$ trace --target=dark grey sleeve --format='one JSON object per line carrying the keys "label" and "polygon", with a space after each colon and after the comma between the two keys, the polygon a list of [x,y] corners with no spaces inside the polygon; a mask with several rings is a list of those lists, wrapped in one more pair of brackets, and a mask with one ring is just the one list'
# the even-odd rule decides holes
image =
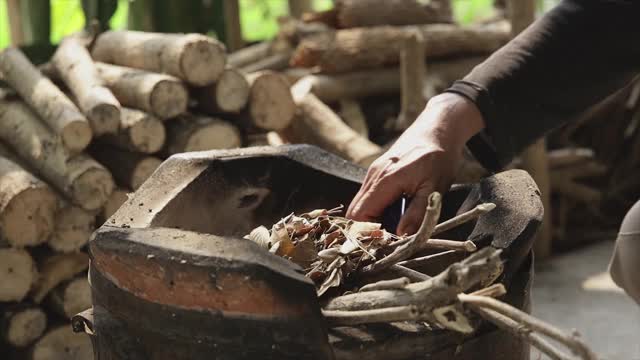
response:
{"label": "dark grey sleeve", "polygon": [[515,155],[548,131],[560,125],[627,84],[640,69],[640,1],[628,0],[564,0],[523,32],[477,67],[462,80],[457,81],[446,91],[460,94],[474,101],[482,113],[486,126],[485,130],[470,141],[468,147],[486,168],[496,170],[507,164]]}

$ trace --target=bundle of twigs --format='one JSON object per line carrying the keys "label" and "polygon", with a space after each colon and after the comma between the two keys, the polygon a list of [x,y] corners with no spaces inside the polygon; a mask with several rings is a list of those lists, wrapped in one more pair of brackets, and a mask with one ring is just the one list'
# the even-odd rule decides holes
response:
{"label": "bundle of twigs", "polygon": [[[425,215],[417,234],[409,236],[398,236],[383,229],[381,224],[355,221],[339,216],[342,206],[331,209],[321,209],[298,215],[290,214],[268,229],[263,226],[254,229],[246,238],[257,243],[274,254],[284,257],[301,266],[306,274],[316,285],[317,293],[323,304],[323,315],[331,327],[407,321],[425,321],[435,328],[443,328],[464,333],[472,333],[477,327],[481,317],[514,334],[527,340],[554,359],[568,359],[572,358],[543,339],[539,334],[545,335],[567,347],[575,354],[584,359],[597,359],[576,334],[569,335],[495,298],[506,294],[503,284],[493,284],[503,271],[500,250],[490,247],[477,251],[474,242],[437,239],[431,237],[472,220],[494,209],[495,205],[491,203],[480,204],[471,210],[439,224],[441,197],[439,193],[431,193]],[[410,268],[433,257],[418,257],[420,253],[430,249],[473,253],[464,260],[452,264],[438,275],[432,277]],[[468,295],[464,293],[473,289],[482,289]]]}

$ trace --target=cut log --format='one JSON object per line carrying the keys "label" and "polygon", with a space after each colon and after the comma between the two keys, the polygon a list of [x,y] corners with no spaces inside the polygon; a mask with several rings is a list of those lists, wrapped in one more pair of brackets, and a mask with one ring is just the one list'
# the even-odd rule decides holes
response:
{"label": "cut log", "polygon": [[369,138],[369,131],[367,121],[361,109],[360,105],[357,101],[349,99],[339,101],[340,107],[339,114],[343,121],[356,132],[365,138]]}
{"label": "cut log", "polygon": [[[396,94],[400,92],[401,84],[399,67],[381,69],[367,70],[341,74],[330,75],[326,74],[308,75],[303,78],[310,83],[311,90],[318,98],[327,103],[332,103],[343,99],[364,97],[378,95]],[[485,60],[485,56],[473,56],[443,61],[436,61],[429,64],[429,69],[424,80],[425,87],[423,94],[425,98],[429,98],[450,85],[454,81],[463,77],[475,66]],[[435,87],[435,90],[430,90]]]}
{"label": "cut log", "polygon": [[106,85],[123,105],[148,112],[162,119],[174,117],[186,111],[188,103],[188,92],[180,79],[169,75],[149,72],[142,70],[101,63],[95,63],[99,73]]}
{"label": "cut log", "polygon": [[154,153],[160,151],[165,143],[166,137],[165,127],[162,121],[150,114],[145,112],[129,108],[121,108],[121,120],[120,129],[117,134],[104,136],[100,140],[125,150],[143,153]]}
{"label": "cut log", "polygon": [[247,76],[250,86],[250,93],[248,111],[248,120],[253,127],[264,130],[281,130],[287,127],[295,115],[296,107],[290,91],[290,86],[285,77],[281,74],[270,71],[251,73]]}
{"label": "cut log", "polygon": [[57,210],[57,195],[48,185],[37,178],[7,156],[8,152],[0,143],[0,238],[15,247],[33,246],[45,242],[50,236],[54,227],[54,217]]}
{"label": "cut log", "polygon": [[228,59],[228,63],[231,67],[236,68],[242,67],[255,62],[261,59],[267,57],[271,52],[272,44],[269,40],[252,45],[246,47],[229,54]]}
{"label": "cut log", "polygon": [[36,281],[38,277],[35,263],[33,259],[26,250],[4,247],[6,248],[0,248],[0,302],[20,302],[25,298],[32,286]]}
{"label": "cut log", "polygon": [[449,23],[453,22],[453,16],[451,6],[449,0],[430,1],[410,0],[338,0],[335,6],[338,26],[342,28],[363,27],[385,25],[405,25],[439,23]]}
{"label": "cut log", "polygon": [[93,347],[89,335],[81,333],[74,333],[69,324],[64,324],[47,331],[43,337],[34,344],[29,355],[28,360],[90,360],[94,359]]}
{"label": "cut log", "polygon": [[117,133],[120,122],[120,104],[108,88],[104,86],[88,51],[78,38],[72,36],[63,40],[52,57],[52,61],[57,73],[77,100],[78,105],[89,121],[95,136]]}
{"label": "cut log", "polygon": [[94,60],[156,72],[167,73],[182,79],[195,86],[205,86],[216,81],[223,71],[226,63],[225,46],[215,39],[199,34],[168,34],[120,30],[122,31],[107,31],[96,38],[92,52]]}
{"label": "cut log", "polygon": [[249,84],[244,74],[235,69],[227,68],[222,74],[216,83],[206,87],[197,89],[195,91],[200,109],[208,113],[213,115],[221,113],[236,113],[241,111],[247,104],[249,97]]}
{"label": "cut log", "polygon": [[11,146],[13,150],[45,180],[54,186],[75,204],[89,210],[99,209],[106,200],[113,189],[114,185],[112,177],[106,169],[85,154],[71,155],[62,144],[25,104],[19,101],[1,101],[0,106],[0,139]]}
{"label": "cut log", "polygon": [[12,346],[20,348],[28,346],[40,337],[45,331],[47,324],[47,315],[42,309],[36,306],[24,303],[9,305],[0,309],[0,334],[3,341]]}
{"label": "cut log", "polygon": [[241,71],[248,74],[250,73],[267,70],[273,70],[278,71],[286,69],[288,66],[291,55],[291,51],[284,51],[282,52],[274,53],[253,63],[248,64],[240,68]]}
{"label": "cut log", "polygon": [[77,252],[66,254],[55,254],[46,256],[38,262],[38,267],[40,271],[40,276],[34,286],[31,297],[35,303],[41,303],[51,290],[60,284],[73,278],[77,275],[88,269],[89,258],[87,253]]}
{"label": "cut log", "polygon": [[168,124],[168,138],[166,150],[168,155],[179,153],[194,151],[200,151],[218,149],[226,149],[240,147],[242,143],[240,132],[236,126],[230,123],[217,118],[188,114],[184,114]]}
{"label": "cut log", "polygon": [[424,40],[420,32],[413,32],[404,40],[400,58],[401,92],[401,111],[394,125],[394,130],[399,131],[404,131],[412,124],[424,108],[426,104],[423,94],[424,80],[426,71],[425,60]]}
{"label": "cut log", "polygon": [[103,222],[110,218],[128,199],[128,194],[131,192],[125,189],[119,188],[114,190],[111,195],[109,199],[105,204],[100,215]]}
{"label": "cut log", "polygon": [[285,144],[284,140],[282,138],[277,132],[272,131],[265,133],[253,134],[247,135],[247,147],[256,146],[279,146]]}
{"label": "cut log", "polygon": [[149,177],[162,162],[162,160],[156,157],[144,154],[131,152],[106,145],[96,145],[91,145],[90,153],[101,163],[111,171],[118,185],[135,190]]}
{"label": "cut log", "polygon": [[52,310],[56,313],[68,319],[70,319],[77,314],[91,307],[92,303],[91,290],[86,274],[81,274],[73,279],[59,285],[54,289],[51,292],[48,297],[48,302]]}
{"label": "cut log", "polygon": [[92,138],[92,132],[88,121],[71,100],[47,78],[42,75],[24,55],[21,51],[15,48],[8,48],[0,53],[0,72],[4,74],[4,80],[12,86],[21,96],[38,114],[53,132],[62,140],[62,144],[71,152],[76,153],[82,151],[90,142]]}
{"label": "cut log", "polygon": [[59,210],[56,215],[56,220],[54,232],[48,242],[48,246],[55,251],[65,253],[75,252],[85,246],[88,242],[92,233],[95,229],[95,221],[96,217],[94,213],[85,210],[81,208],[68,203],[62,200]]}
{"label": "cut log", "polygon": [[491,53],[506,43],[510,37],[510,28],[507,23],[490,25],[462,27],[449,24],[443,24],[397,27],[385,26],[369,28],[356,28],[323,33],[303,39],[295,51],[291,59],[291,65],[301,67],[318,67],[320,71],[327,73],[335,73],[346,72],[358,69],[368,69],[399,63],[402,40],[409,31],[419,30],[428,45],[426,53],[428,58],[447,56]]}
{"label": "cut log", "polygon": [[360,135],[343,122],[333,110],[319,100],[315,95],[306,92],[305,88],[296,84],[292,89],[299,113],[289,127],[283,133],[285,138],[292,143],[306,143],[313,144],[353,162],[358,164],[381,151],[380,147]]}

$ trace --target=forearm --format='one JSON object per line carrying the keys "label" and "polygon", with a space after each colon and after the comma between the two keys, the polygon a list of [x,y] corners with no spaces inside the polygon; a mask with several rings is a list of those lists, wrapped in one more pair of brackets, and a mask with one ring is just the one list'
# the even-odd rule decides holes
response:
{"label": "forearm", "polygon": [[486,127],[482,134],[469,141],[469,146],[486,167],[497,168],[503,166],[517,153],[546,132],[569,120],[629,82],[640,67],[640,48],[632,45],[640,36],[640,22],[636,18],[640,10],[640,1],[595,1],[565,0],[524,32],[477,67],[466,77],[452,86],[448,91],[464,96],[474,102],[480,111]]}

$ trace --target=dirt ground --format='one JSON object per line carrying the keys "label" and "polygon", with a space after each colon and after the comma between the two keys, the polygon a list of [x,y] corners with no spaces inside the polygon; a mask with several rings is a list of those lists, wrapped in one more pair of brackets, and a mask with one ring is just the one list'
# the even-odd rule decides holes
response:
{"label": "dirt ground", "polygon": [[[614,284],[607,272],[608,261],[614,246],[613,238],[566,254],[555,257],[548,261],[537,265],[533,296],[533,314],[564,329],[577,329],[603,360],[640,360],[640,307],[619,288]],[[531,360],[548,359],[533,350]]]}

